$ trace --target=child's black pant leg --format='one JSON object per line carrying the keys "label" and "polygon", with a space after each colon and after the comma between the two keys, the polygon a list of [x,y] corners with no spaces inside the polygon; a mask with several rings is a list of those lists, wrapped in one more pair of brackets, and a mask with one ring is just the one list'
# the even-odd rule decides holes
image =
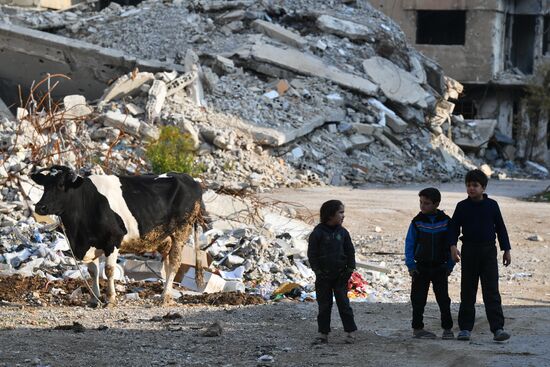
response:
{"label": "child's black pant leg", "polygon": [[348,279],[345,277],[343,277],[338,279],[335,283],[334,288],[334,295],[338,309],[340,317],[342,321],[345,332],[352,332],[357,330],[357,327],[355,323],[353,313],[347,293],[348,291],[347,287]]}
{"label": "child's black pant leg", "polygon": [[448,292],[448,281],[447,270],[446,266],[442,266],[433,270],[432,277],[432,281],[434,294],[440,310],[441,316],[441,327],[444,329],[450,329],[453,327],[453,323],[450,306],[451,302]]}
{"label": "child's black pant leg", "polygon": [[423,315],[426,303],[430,282],[430,277],[429,273],[423,270],[416,274],[412,277],[411,292],[411,302],[413,311],[412,324],[412,329],[420,329],[424,328]]}
{"label": "child's black pant leg", "polygon": [[331,313],[333,302],[333,290],[332,286],[333,280],[324,278],[319,278],[321,279],[316,279],[315,284],[316,295],[319,311],[317,319],[318,323],[318,332],[326,334],[330,333]]}
{"label": "child's black pant leg", "polygon": [[485,306],[486,314],[490,327],[491,332],[493,332],[504,327],[504,318],[498,284],[498,268],[497,251],[496,246],[489,246],[488,248],[484,248],[484,253],[482,257],[483,261],[481,267],[480,275],[483,299]]}
{"label": "child's black pant leg", "polygon": [[474,246],[467,246],[466,244],[462,246],[461,273],[461,300],[458,317],[458,322],[460,330],[472,331],[475,321],[475,305],[480,273],[480,254]]}

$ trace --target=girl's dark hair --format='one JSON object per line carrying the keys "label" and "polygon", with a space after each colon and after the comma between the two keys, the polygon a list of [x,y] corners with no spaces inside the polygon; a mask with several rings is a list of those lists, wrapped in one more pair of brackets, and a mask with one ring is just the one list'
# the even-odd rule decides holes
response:
{"label": "girl's dark hair", "polygon": [[427,198],[434,204],[440,203],[441,201],[441,194],[439,190],[435,188],[431,187],[430,188],[426,188],[420,191],[418,195],[420,196],[418,197],[423,197]]}
{"label": "girl's dark hair", "polygon": [[340,209],[340,208],[344,206],[342,202],[338,200],[330,200],[323,203],[320,209],[320,219],[321,223],[325,223],[329,221]]}
{"label": "girl's dark hair", "polygon": [[469,182],[476,182],[480,184],[483,188],[486,188],[488,183],[488,178],[486,174],[482,171],[479,169],[475,169],[468,172],[467,173],[465,177],[465,182],[466,186]]}

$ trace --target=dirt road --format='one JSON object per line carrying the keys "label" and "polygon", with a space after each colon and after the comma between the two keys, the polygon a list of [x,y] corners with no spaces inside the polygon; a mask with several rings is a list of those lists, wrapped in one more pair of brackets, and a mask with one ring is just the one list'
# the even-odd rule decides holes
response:
{"label": "dirt road", "polygon": [[[121,301],[117,308],[96,310],[79,307],[22,307],[0,304],[0,366],[248,366],[472,366],[550,366],[550,291],[545,279],[550,266],[549,244],[550,234],[550,204],[526,202],[517,199],[545,189],[549,181],[506,181],[490,183],[488,194],[499,201],[511,237],[513,261],[509,268],[502,268],[500,281],[507,327],[513,334],[511,342],[496,345],[492,340],[482,306],[478,307],[473,339],[469,342],[435,340],[421,341],[410,338],[410,306],[406,303],[353,303],[359,330],[356,345],[344,345],[342,328],[335,312],[330,344],[313,348],[310,343],[315,334],[316,305],[312,303],[281,302],[263,305],[241,307],[179,306],[162,308],[148,302]],[[408,223],[417,210],[417,193],[421,186],[414,185],[403,187],[375,187],[359,190],[344,188],[321,188],[302,190],[284,190],[265,196],[298,203],[315,212],[324,200],[337,197],[346,203],[346,225],[360,244],[363,238],[371,238],[360,251],[373,261],[385,260],[396,275],[405,271],[402,265],[403,239]],[[440,186],[443,193],[442,208],[451,214],[455,204],[464,197],[463,186],[458,183]],[[437,306],[432,301],[427,306],[425,322],[428,328],[439,332]],[[219,320],[224,328],[221,336],[208,338],[201,335],[208,325]],[[451,277],[453,315],[456,322],[458,269]],[[78,333],[68,330],[53,330],[58,325],[68,325],[79,321],[86,329]],[[180,313],[182,317],[170,320],[156,321],[171,311]],[[545,239],[541,242],[527,241],[527,237],[536,233]],[[273,362],[257,362],[261,355],[272,356]],[[374,231],[377,225],[382,232]]]}

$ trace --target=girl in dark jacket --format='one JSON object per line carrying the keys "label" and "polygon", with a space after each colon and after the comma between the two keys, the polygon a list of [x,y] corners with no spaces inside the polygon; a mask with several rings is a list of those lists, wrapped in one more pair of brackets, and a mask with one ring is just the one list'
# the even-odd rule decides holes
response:
{"label": "girl in dark jacket", "polygon": [[348,281],[355,268],[355,251],[349,233],[342,225],[344,218],[344,206],[340,200],[331,200],[322,204],[320,211],[320,222],[309,236],[308,255],[310,265],[316,276],[315,286],[319,311],[317,319],[319,335],[314,343],[327,343],[330,330],[331,313],[334,296],[346,334],[346,343],[353,343],[355,339],[354,333],[357,329],[354,319],[353,312],[347,294],[347,287]]}

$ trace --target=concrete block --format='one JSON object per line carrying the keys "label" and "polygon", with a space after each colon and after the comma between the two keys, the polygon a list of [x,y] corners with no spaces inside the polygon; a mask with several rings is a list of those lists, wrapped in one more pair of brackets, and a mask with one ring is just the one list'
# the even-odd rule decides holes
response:
{"label": "concrete block", "polygon": [[92,113],[93,109],[87,105],[86,98],[81,95],[71,95],[63,97],[63,101],[64,108],[63,117],[66,119],[74,119],[84,117]]}
{"label": "concrete block", "polygon": [[256,44],[247,49],[242,49],[238,52],[241,57],[253,61],[257,61],[250,67],[254,67],[258,63],[268,63],[304,75],[314,76],[327,79],[345,88],[347,88],[372,96],[377,95],[379,87],[369,80],[353,74],[345,72],[333,66],[325,64],[321,58],[290,48],[286,49],[266,44]]}
{"label": "concrete block", "polygon": [[154,80],[153,84],[149,90],[149,94],[148,99],[146,106],[146,118],[149,123],[153,123],[159,117],[167,95],[167,88],[166,83],[160,80]]}
{"label": "concrete block", "polygon": [[275,24],[262,20],[257,19],[252,23],[255,29],[259,31],[272,38],[299,49],[304,49],[307,45],[307,41],[299,35],[279,25]]}

